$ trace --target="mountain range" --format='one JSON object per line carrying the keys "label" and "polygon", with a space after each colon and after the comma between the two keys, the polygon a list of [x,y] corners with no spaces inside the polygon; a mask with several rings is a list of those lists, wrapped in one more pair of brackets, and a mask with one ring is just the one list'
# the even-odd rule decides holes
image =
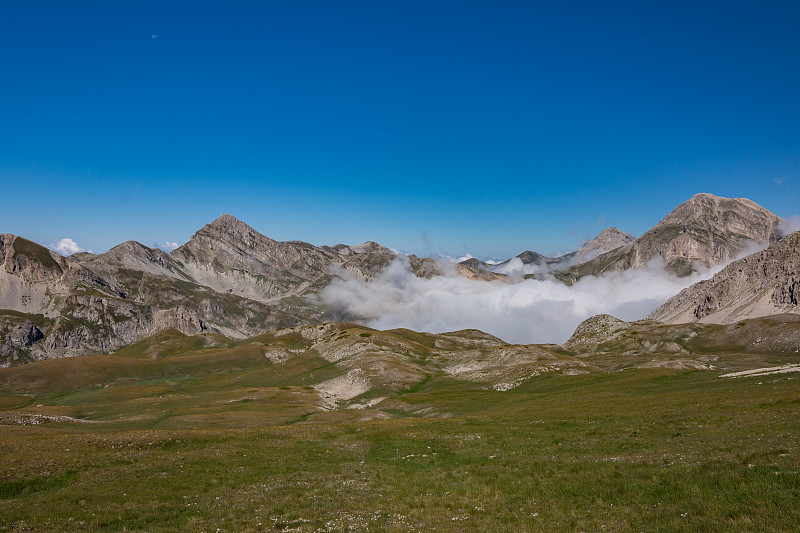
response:
{"label": "mountain range", "polygon": [[[249,337],[269,330],[341,320],[359,320],[324,305],[313,296],[343,270],[369,281],[399,255],[374,241],[358,245],[315,246],[301,241],[278,242],[263,235],[231,215],[223,215],[196,232],[188,242],[169,253],[130,240],[102,254],[79,253],[66,257],[20,236],[0,233],[0,366],[10,366],[47,358],[111,352],[171,327],[187,335],[212,333],[235,339]],[[648,232],[637,239],[615,228],[608,228],[575,252],[551,259],[530,250],[495,266],[472,258],[456,265],[459,274],[476,280],[496,283],[515,282],[508,273],[520,267],[527,277],[546,277],[571,284],[583,277],[618,270],[645,268],[655,259],[676,275],[685,275],[702,266],[723,264],[754,248],[773,243],[767,250],[731,264],[714,278],[684,291],[651,315],[662,321],[718,320],[736,321],[739,317],[797,310],[798,279],[797,233],[783,240],[782,219],[751,201],[698,194],[676,208]],[[445,275],[446,268],[434,259],[408,256],[409,267],[419,278]],[[736,306],[749,291],[762,291],[745,310]]]}

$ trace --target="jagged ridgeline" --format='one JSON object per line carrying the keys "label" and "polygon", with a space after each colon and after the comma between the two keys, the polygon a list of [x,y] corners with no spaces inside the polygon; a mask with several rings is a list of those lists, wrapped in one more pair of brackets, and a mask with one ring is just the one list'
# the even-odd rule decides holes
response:
{"label": "jagged ridgeline", "polygon": [[[329,308],[314,297],[341,269],[370,280],[398,255],[373,241],[360,245],[315,246],[301,241],[278,242],[265,236],[230,215],[224,215],[196,232],[186,244],[168,253],[129,240],[102,254],[80,253],[65,257],[22,237],[0,233],[0,366],[9,366],[47,358],[109,353],[171,327],[187,335],[214,333],[234,340],[285,327],[360,319]],[[616,270],[645,267],[651,259],[661,257],[668,268],[679,275],[689,273],[695,266],[725,263],[758,243],[776,242],[781,236],[781,219],[749,200],[722,198],[702,193],[685,202],[637,240],[615,228],[608,228],[577,251],[552,259],[529,250],[500,265],[490,265],[474,259],[457,264],[458,274],[475,280],[498,283],[519,281],[504,274],[506,267],[537,267],[534,277],[546,274],[569,284],[585,276]],[[442,276],[443,268],[433,259],[409,256],[409,268],[419,277]],[[789,269],[778,299],[783,313],[797,303],[794,270]],[[676,311],[675,316],[690,316]]]}

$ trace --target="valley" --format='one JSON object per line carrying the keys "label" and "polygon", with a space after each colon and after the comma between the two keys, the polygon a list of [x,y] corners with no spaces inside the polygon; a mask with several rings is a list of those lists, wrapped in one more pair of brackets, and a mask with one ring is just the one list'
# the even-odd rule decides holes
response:
{"label": "valley", "polygon": [[[335,279],[357,279],[361,292],[399,271],[396,253],[379,245],[320,247],[298,242],[275,242],[226,214],[170,254],[129,241],[101,255],[79,253],[65,258],[20,237],[4,235],[0,336],[0,451],[0,531],[544,531],[710,531],[791,530],[800,518],[800,315],[796,300],[798,233],[781,234],[781,221],[750,202],[697,195],[638,240],[613,228],[572,254],[551,258],[529,251],[496,266],[472,258],[456,265],[410,256],[401,258],[408,275],[420,280],[445,279],[508,291],[542,282],[569,289],[606,276],[622,281],[660,261],[672,277],[717,266],[718,273],[681,291],[645,317],[627,321],[605,313],[585,318],[564,343],[517,344],[478,329],[433,332],[367,327],[365,318],[324,298]],[[677,223],[695,229],[670,234]],[[714,214],[698,221],[698,211]]]}

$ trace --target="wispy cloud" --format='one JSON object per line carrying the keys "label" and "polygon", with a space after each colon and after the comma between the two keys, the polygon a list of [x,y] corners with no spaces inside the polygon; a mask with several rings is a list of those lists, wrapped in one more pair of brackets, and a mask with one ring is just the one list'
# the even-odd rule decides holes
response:
{"label": "wispy cloud", "polygon": [[180,244],[176,242],[172,241],[167,241],[161,244],[156,244],[155,246],[166,252],[169,252],[175,249],[180,246]]}
{"label": "wispy cloud", "polygon": [[779,177],[772,180],[778,185],[781,185],[787,181],[789,180],[785,177]]}
{"label": "wispy cloud", "polygon": [[788,217],[782,222],[781,229],[785,235],[796,231],[800,231],[800,215],[795,214]]}
{"label": "wispy cloud", "polygon": [[64,256],[68,256],[80,252],[91,252],[91,250],[82,248],[77,242],[70,238],[63,238],[56,243],[48,246],[51,249]]}
{"label": "wispy cloud", "polygon": [[612,272],[596,277],[586,277],[570,287],[554,280],[526,280],[515,283],[473,281],[452,273],[427,279],[416,277],[410,270],[407,260],[400,258],[389,265],[373,280],[369,282],[348,272],[337,272],[339,277],[321,292],[321,300],[335,308],[363,319],[368,325],[381,329],[403,327],[420,331],[438,332],[477,328],[514,343],[564,343],[582,320],[599,313],[608,313],[625,320],[641,319],[680,290],[717,272],[722,266],[681,278],[666,272],[660,260],[654,260],[646,269]]}

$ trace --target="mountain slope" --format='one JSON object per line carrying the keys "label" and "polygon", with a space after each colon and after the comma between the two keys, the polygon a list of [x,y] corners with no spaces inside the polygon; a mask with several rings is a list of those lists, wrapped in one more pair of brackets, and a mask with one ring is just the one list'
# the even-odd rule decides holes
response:
{"label": "mountain slope", "polygon": [[361,409],[377,405],[432,379],[473,382],[498,391],[510,390],[524,382],[543,375],[574,375],[598,372],[599,368],[558,351],[558,347],[530,345],[509,345],[495,337],[477,330],[465,330],[440,334],[421,333],[403,329],[380,331],[348,323],[326,323],[317,325],[287,328],[232,342],[227,339],[208,334],[188,336],[174,329],[167,329],[118,351],[112,356],[92,356],[75,359],[48,361],[0,371],[0,391],[21,393],[61,392],[95,385],[118,386],[134,378],[138,381],[155,378],[183,379],[241,371],[253,386],[291,385],[304,388],[316,410],[325,411],[337,408]]}
{"label": "mountain slope", "polygon": [[780,313],[800,313],[800,232],[794,232],[773,244],[766,249],[733,262],[710,279],[700,282],[685,289],[651,313],[651,318],[670,323],[695,321],[728,324],[744,319]]}
{"label": "mountain slope", "polygon": [[749,248],[762,243],[773,242],[781,236],[781,218],[748,199],[730,199],[702,193],[696,195],[676,208],[654,227],[636,240],[584,263],[559,271],[557,276],[568,284],[586,275],[597,275],[607,271],[646,267],[652,259],[661,258],[668,269],[679,275],[687,275],[692,271],[695,262],[708,266],[722,263],[733,259]]}

